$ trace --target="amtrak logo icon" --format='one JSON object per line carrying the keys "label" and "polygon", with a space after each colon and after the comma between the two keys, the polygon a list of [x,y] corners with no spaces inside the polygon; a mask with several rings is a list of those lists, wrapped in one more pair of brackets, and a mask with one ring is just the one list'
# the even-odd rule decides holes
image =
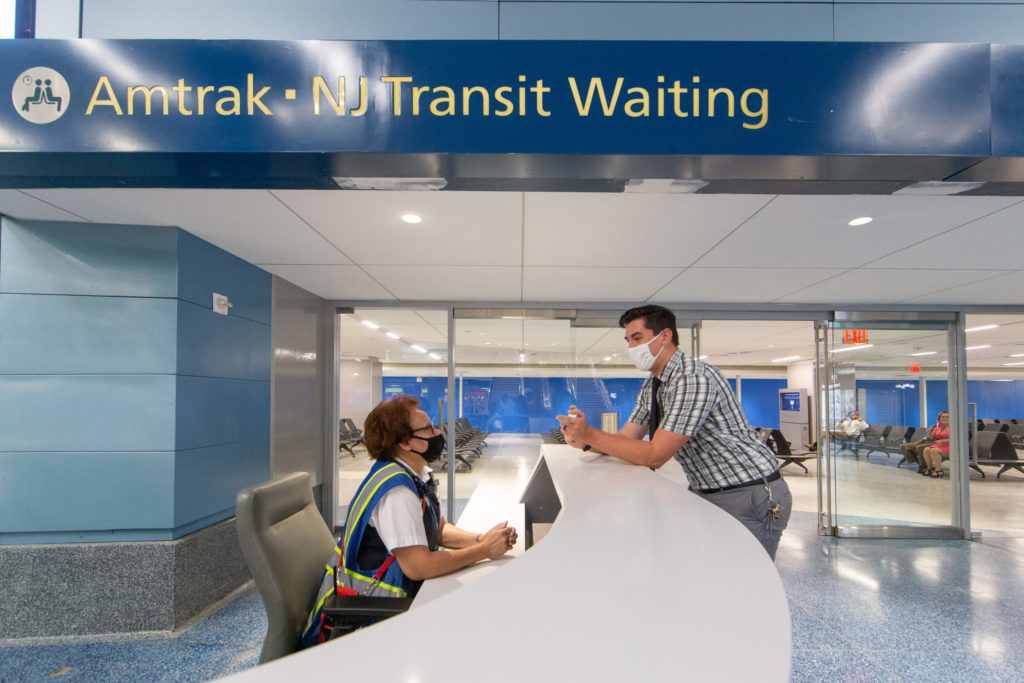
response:
{"label": "amtrak logo icon", "polygon": [[51,68],[38,66],[24,71],[16,80],[12,89],[12,99],[15,108],[24,119],[34,124],[48,124],[60,118],[67,109],[70,99],[70,88],[61,74]]}

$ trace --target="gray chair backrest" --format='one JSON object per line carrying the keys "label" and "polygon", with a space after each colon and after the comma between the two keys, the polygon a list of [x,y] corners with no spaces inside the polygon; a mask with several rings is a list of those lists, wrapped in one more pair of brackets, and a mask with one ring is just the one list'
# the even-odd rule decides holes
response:
{"label": "gray chair backrest", "polygon": [[976,436],[978,440],[978,456],[979,460],[1002,460],[1013,461],[1018,460],[1016,452],[1005,433],[991,430],[979,431]]}
{"label": "gray chair backrest", "polygon": [[260,657],[261,664],[298,650],[300,636],[327,563],[335,549],[335,541],[313,500],[310,474],[297,472],[239,491],[236,501],[236,523],[242,550],[266,608],[268,629]]}

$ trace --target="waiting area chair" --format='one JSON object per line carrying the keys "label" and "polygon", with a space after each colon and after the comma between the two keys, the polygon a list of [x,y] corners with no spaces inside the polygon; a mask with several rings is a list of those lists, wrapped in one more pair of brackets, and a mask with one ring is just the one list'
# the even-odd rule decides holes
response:
{"label": "waiting area chair", "polygon": [[[238,491],[236,502],[236,524],[242,551],[266,609],[268,627],[259,662],[264,663],[294,652],[300,647],[300,638],[327,564],[335,551],[336,543],[313,499],[310,474],[297,472]],[[333,613],[363,618],[370,616],[385,618],[407,608],[412,601],[398,598],[375,598],[331,596]]]}
{"label": "waiting area chair", "polygon": [[339,448],[347,451],[355,458],[354,448],[359,445],[364,443],[363,434],[362,430],[358,429],[352,419],[348,418],[339,418]]}
{"label": "waiting area chair", "polygon": [[805,460],[817,458],[817,453],[809,451],[793,451],[790,443],[785,437],[779,429],[771,429],[767,437],[766,441],[775,453],[780,462],[779,467],[779,471],[790,464],[794,464],[803,469],[805,474],[809,472],[803,463]]}
{"label": "waiting area chair", "polygon": [[987,430],[976,432],[977,446],[977,464],[970,462],[970,467],[981,474],[984,479],[986,475],[979,465],[994,466],[999,466],[1000,470],[996,475],[999,479],[1003,473],[1012,469],[1024,474],[1024,461],[1021,461],[1007,434],[1001,431]]}

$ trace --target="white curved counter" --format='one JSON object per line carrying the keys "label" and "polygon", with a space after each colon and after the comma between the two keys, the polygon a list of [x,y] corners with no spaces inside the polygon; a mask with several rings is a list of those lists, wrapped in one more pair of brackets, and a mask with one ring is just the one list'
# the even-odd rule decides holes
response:
{"label": "white curved counter", "polygon": [[[726,681],[749,680],[789,681],[792,638],[787,600],[774,564],[751,534],[728,514],[646,468],[631,466],[608,457],[583,454],[567,446],[543,446],[542,451],[563,508],[547,535],[526,553],[425,583],[410,612],[336,640],[231,677],[238,681],[322,680],[333,671],[339,680],[364,682],[561,681]],[[482,485],[467,510],[487,491]],[[492,508],[485,501],[477,510]]]}

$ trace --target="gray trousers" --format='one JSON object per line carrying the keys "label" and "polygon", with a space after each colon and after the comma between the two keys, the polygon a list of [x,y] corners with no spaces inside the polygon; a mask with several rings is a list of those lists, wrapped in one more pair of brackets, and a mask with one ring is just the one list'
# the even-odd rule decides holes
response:
{"label": "gray trousers", "polygon": [[750,530],[774,561],[781,536],[789,521],[792,509],[792,497],[784,478],[780,478],[768,484],[771,490],[771,499],[781,507],[783,513],[781,519],[774,519],[769,512],[769,495],[762,483],[715,493],[704,494],[699,491],[693,491],[699,496],[721,508],[734,517]]}

